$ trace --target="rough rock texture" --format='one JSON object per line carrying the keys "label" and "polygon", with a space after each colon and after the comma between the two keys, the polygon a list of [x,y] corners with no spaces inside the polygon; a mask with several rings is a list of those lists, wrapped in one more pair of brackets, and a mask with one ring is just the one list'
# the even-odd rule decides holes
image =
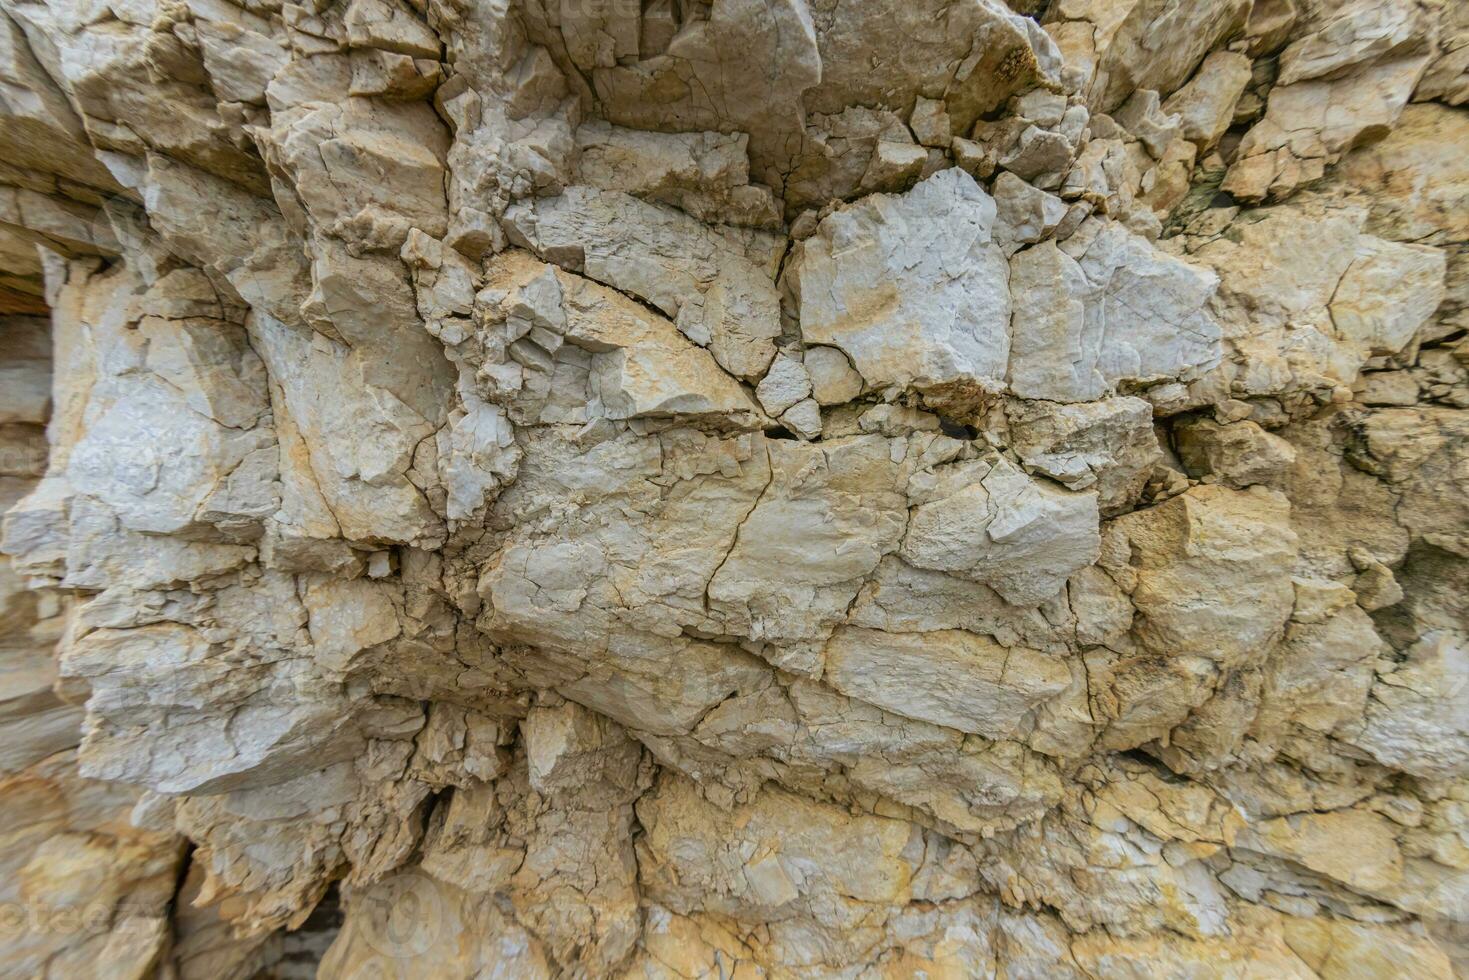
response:
{"label": "rough rock texture", "polygon": [[865,978],[1445,978],[1469,974],[1469,4],[1448,0],[771,0],[312,0],[0,0],[0,977]]}

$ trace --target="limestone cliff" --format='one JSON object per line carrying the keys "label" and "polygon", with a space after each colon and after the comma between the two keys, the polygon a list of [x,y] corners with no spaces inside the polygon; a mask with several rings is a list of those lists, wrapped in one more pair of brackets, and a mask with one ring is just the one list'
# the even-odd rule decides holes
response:
{"label": "limestone cliff", "polygon": [[1469,968],[1469,5],[1459,0],[128,0],[0,0],[0,978],[248,978],[1451,978]]}

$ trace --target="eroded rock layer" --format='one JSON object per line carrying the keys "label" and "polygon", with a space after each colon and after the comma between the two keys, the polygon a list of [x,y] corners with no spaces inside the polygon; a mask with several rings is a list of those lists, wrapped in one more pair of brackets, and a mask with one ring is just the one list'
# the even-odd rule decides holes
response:
{"label": "eroded rock layer", "polygon": [[0,0],[0,976],[190,978],[1449,977],[1469,967],[1469,4],[1450,0],[557,0]]}

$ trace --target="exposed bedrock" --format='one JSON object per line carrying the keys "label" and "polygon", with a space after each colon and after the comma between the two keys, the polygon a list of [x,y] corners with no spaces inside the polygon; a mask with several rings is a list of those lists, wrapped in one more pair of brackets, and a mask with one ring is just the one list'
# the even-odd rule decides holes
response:
{"label": "exposed bedrock", "polygon": [[768,0],[0,0],[0,977],[258,978],[1440,978],[1469,975],[1469,13],[1452,0]]}

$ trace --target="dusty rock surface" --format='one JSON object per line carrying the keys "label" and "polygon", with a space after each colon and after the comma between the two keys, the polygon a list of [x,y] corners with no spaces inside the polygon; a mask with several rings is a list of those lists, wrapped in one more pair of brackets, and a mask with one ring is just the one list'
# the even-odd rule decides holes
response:
{"label": "dusty rock surface", "polygon": [[0,0],[0,977],[244,980],[248,978],[1447,978],[1469,974],[1469,6],[1457,0],[640,0]]}

